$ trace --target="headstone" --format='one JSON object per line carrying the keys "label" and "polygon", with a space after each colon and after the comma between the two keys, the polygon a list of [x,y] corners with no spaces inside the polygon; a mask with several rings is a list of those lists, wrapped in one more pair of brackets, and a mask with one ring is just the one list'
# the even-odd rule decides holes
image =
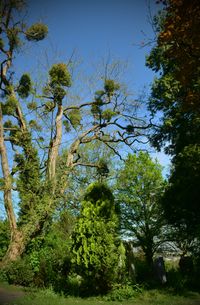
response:
{"label": "headstone", "polygon": [[166,273],[165,266],[164,262],[163,257],[157,257],[159,258],[155,259],[154,264],[155,273],[158,280],[163,284],[165,284],[167,282]]}

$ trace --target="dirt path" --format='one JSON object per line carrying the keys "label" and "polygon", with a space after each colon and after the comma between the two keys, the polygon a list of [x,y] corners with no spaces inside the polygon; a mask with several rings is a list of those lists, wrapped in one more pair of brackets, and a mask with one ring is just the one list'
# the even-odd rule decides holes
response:
{"label": "dirt path", "polygon": [[1,287],[0,288],[0,305],[9,305],[11,301],[13,301],[25,295],[26,294],[22,291],[13,289],[13,290],[9,288]]}

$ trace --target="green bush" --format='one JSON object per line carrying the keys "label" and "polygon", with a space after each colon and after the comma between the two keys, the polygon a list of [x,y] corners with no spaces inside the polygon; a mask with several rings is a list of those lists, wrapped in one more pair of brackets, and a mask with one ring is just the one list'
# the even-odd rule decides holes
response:
{"label": "green bush", "polygon": [[67,278],[66,284],[66,288],[65,293],[68,295],[76,296],[80,296],[81,292],[81,290],[83,282],[83,278],[79,275],[75,273],[70,273]]}
{"label": "green bush", "polygon": [[110,301],[121,301],[129,299],[134,298],[143,291],[142,287],[136,284],[137,285],[123,284],[125,285],[120,284],[116,284],[112,287],[114,288],[104,297],[105,300]]}
{"label": "green bush", "polygon": [[173,268],[167,272],[167,285],[168,287],[173,289],[174,293],[178,294],[182,294],[185,290],[187,285],[187,281],[186,277],[185,277],[181,274],[179,269],[175,269]]}
{"label": "green bush", "polygon": [[24,286],[28,287],[33,285],[34,272],[27,260],[23,259],[18,260],[10,264],[6,267],[3,270],[4,275],[9,284],[12,284]]}
{"label": "green bush", "polygon": [[8,282],[7,275],[4,268],[1,268],[0,271],[0,283],[7,282]]}

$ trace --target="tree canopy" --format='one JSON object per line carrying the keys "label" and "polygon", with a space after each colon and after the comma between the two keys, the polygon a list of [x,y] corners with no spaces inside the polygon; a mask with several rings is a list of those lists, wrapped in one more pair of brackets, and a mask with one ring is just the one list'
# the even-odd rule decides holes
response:
{"label": "tree canopy", "polygon": [[137,155],[129,155],[125,162],[124,168],[120,169],[117,184],[117,198],[119,202],[121,211],[121,229],[124,235],[130,239],[135,247],[138,247],[143,249],[148,265],[152,266],[154,253],[156,252],[164,239],[164,236],[162,228],[164,224],[161,206],[160,205],[160,201],[164,191],[164,183],[161,172],[161,166],[156,162],[151,159],[148,153],[141,152]]}
{"label": "tree canopy", "polygon": [[167,2],[164,11],[156,21],[158,28],[157,39],[156,43],[147,59],[147,65],[152,69],[160,74],[153,83],[149,107],[155,119],[159,113],[160,119],[155,121],[155,127],[151,139],[153,145],[159,150],[164,146],[167,153],[173,156],[173,165],[169,180],[169,184],[164,197],[163,205],[167,218],[169,222],[179,227],[180,232],[184,230],[190,235],[191,231],[198,236],[196,225],[199,223],[199,189],[197,186],[199,179],[199,162],[198,160],[200,140],[199,89],[199,72],[200,66],[199,57],[199,35],[198,31],[200,19],[200,6],[198,1],[184,1],[186,0],[174,1],[172,0]]}

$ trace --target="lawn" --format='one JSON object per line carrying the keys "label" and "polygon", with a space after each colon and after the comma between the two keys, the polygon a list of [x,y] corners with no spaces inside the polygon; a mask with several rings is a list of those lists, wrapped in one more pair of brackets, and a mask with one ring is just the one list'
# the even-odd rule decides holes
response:
{"label": "lawn", "polygon": [[59,296],[50,290],[44,290],[46,291],[31,292],[27,292],[26,296],[11,302],[8,304],[23,305],[82,305],[140,305],[200,305],[200,294],[194,293],[189,293],[185,296],[171,295],[173,294],[157,291],[159,290],[146,291],[141,294],[134,299],[121,301],[107,301],[102,298],[89,298],[85,299],[77,298],[66,298],[63,296]]}

